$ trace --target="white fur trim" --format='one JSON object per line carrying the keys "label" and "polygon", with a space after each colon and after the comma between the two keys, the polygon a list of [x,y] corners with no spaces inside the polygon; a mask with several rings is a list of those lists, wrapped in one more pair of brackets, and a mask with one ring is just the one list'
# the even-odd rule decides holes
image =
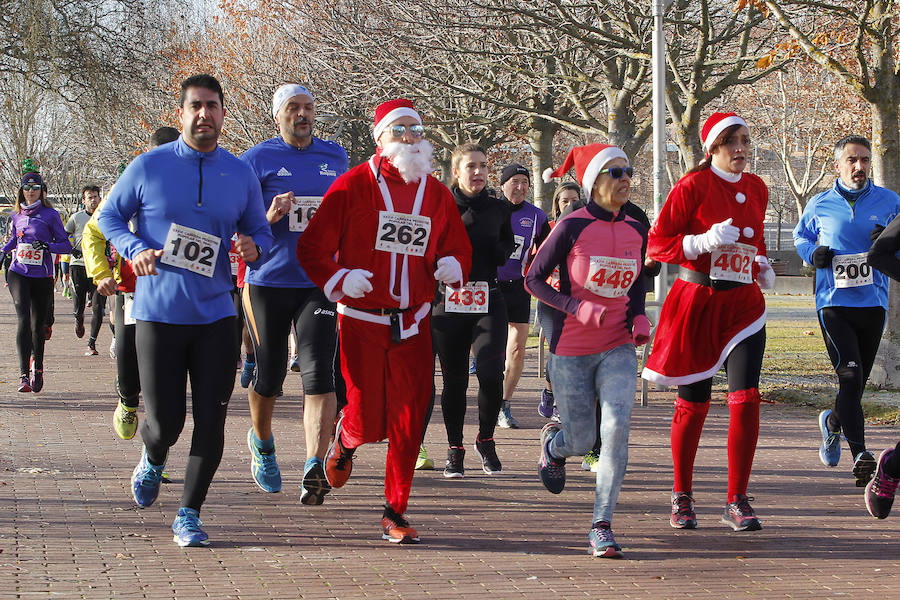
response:
{"label": "white fur trim", "polygon": [[584,196],[589,202],[591,199],[591,194],[594,183],[599,173],[609,161],[615,158],[625,158],[626,164],[630,164],[627,155],[619,148],[615,146],[611,146],[599,152],[592,158],[585,171],[582,182],[582,188]]}
{"label": "white fur trim", "polygon": [[759,331],[765,326],[767,313],[765,308],[762,315],[732,338],[724,347],[716,364],[711,368],[703,372],[674,377],[669,377],[645,367],[641,374],[642,378],[651,382],[669,386],[686,385],[710,378],[718,372],[733,349],[741,342]]}
{"label": "white fur trim", "polygon": [[392,123],[398,119],[406,116],[415,118],[420,126],[422,123],[422,119],[418,112],[411,108],[407,107],[399,107],[392,110],[387,114],[377,123],[375,125],[373,132],[373,137],[376,142],[383,131]]}
{"label": "white fur trim", "polygon": [[554,178],[553,174],[555,170],[551,167],[547,167],[542,173],[542,179],[544,183],[548,183]]}
{"label": "white fur trim", "polygon": [[335,289],[338,283],[342,278],[345,275],[350,272],[350,269],[345,268],[341,268],[327,281],[323,289],[324,292],[329,301],[334,302],[344,297],[343,291]]}
{"label": "white fur trim", "polygon": [[740,125],[747,126],[746,122],[741,117],[734,115],[723,119],[713,126],[704,142],[704,149],[709,151],[710,147],[715,141],[718,136],[727,128],[733,125]]}

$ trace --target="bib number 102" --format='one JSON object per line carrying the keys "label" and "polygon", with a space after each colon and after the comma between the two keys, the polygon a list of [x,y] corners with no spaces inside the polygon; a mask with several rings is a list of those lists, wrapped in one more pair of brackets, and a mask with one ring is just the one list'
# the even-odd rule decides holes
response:
{"label": "bib number 102", "polygon": [[202,265],[211,267],[215,264],[211,260],[215,255],[214,250],[208,246],[201,246],[199,242],[193,241],[185,241],[179,238],[175,238],[172,243],[172,254],[178,257],[179,251],[187,261],[195,261]]}
{"label": "bib number 102", "polygon": [[217,257],[221,244],[221,238],[199,230],[173,223],[170,227],[165,241],[163,254],[159,262],[175,267],[182,268],[207,277],[213,277],[216,265]]}

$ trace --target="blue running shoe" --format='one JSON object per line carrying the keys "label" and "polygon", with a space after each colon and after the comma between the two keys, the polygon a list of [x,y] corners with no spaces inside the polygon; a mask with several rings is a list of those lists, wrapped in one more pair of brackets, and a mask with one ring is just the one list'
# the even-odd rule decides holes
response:
{"label": "blue running shoe", "polygon": [[609,523],[602,521],[594,524],[589,534],[589,553],[594,557],[617,559],[623,558],[623,554],[620,547],[616,542]]}
{"label": "blue running shoe", "polygon": [[199,512],[190,508],[183,507],[179,508],[177,516],[174,521],[172,527],[174,534],[173,540],[181,547],[198,547],[209,546],[208,535],[199,527],[203,524],[199,519]]}
{"label": "blue running shoe", "polygon": [[476,364],[475,357],[472,357],[468,373],[472,375],[476,374]]}
{"label": "blue running shoe", "polygon": [[552,391],[545,388],[542,392],[540,401],[538,407],[538,411],[539,415],[545,418],[550,418],[552,417],[555,405],[555,400]]}
{"label": "blue running shoe", "polygon": [[832,413],[831,409],[821,411],[818,417],[818,423],[822,438],[822,443],[819,449],[819,456],[821,461],[825,466],[832,467],[836,467],[839,463],[841,452],[840,439],[841,441],[841,431],[833,432],[828,429],[827,420]]}
{"label": "blue running shoe", "polygon": [[544,486],[552,493],[557,494],[561,493],[564,488],[566,480],[565,459],[559,459],[552,457],[549,451],[549,444],[552,440],[560,431],[559,426],[554,423],[548,423],[542,429],[540,438],[541,442],[541,454],[539,464],[539,475]]}
{"label": "blue running shoe", "polygon": [[240,379],[240,384],[242,388],[248,388],[254,377],[256,363],[245,359],[241,372]]}
{"label": "blue running shoe", "polygon": [[251,473],[254,480],[263,491],[270,493],[276,493],[280,491],[282,486],[282,481],[280,471],[275,456],[274,445],[271,452],[264,452],[260,450],[254,442],[253,428],[251,426],[247,436],[247,441],[252,460],[251,467]]}
{"label": "blue running shoe", "polygon": [[165,464],[157,466],[150,464],[147,458],[146,447],[142,448],[141,458],[133,472],[131,482],[132,486],[133,498],[138,505],[143,508],[151,506],[158,497],[164,468]]}

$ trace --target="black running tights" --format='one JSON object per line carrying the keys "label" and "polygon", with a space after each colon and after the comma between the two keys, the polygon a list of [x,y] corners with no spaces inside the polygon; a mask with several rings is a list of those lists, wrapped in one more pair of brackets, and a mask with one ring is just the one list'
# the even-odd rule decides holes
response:
{"label": "black running tights", "polygon": [[156,322],[138,321],[136,327],[136,343],[141,385],[144,397],[145,417],[141,424],[141,434],[150,462],[157,465],[164,464],[169,449],[177,440],[184,426],[186,415],[186,383],[189,374],[192,393],[193,430],[189,457],[185,471],[182,506],[200,510],[222,456],[227,406],[234,386],[234,369],[238,352],[234,336],[235,317],[228,317],[209,324],[199,325],[174,325]]}

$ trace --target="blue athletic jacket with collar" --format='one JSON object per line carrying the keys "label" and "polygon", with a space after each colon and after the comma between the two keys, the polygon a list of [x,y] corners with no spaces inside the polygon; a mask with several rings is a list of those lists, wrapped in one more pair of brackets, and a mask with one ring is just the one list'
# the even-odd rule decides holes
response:
{"label": "blue athletic jacket with collar", "polygon": [[[290,145],[279,136],[264,141],[249,149],[240,157],[255,173],[262,188],[262,210],[267,211],[274,196],[291,191],[297,196],[323,196],[336,178],[347,171],[349,162],[346,151],[338,143],[315,138],[309,146],[301,149]],[[311,288],[315,286],[300,265],[297,256],[297,245],[302,232],[291,232],[289,226],[290,219],[287,215],[270,226],[275,240],[270,252],[258,267],[248,271],[246,280],[249,284],[259,286],[289,288]]]}
{"label": "blue athletic jacket with collar", "polygon": [[[867,253],[871,245],[870,233],[876,225],[887,226],[896,215],[900,214],[900,197],[893,191],[868,183],[868,189],[862,192],[852,206],[838,191],[837,179],[832,188],[817,195],[809,201],[793,233],[794,243],[798,253],[805,262],[812,264],[812,254],[819,245],[830,247],[838,255]],[[888,306],[888,277],[879,271],[872,269],[873,283],[869,285],[841,288],[835,287],[832,267],[816,269],[816,310],[831,306],[856,307]]]}
{"label": "blue athletic jacket with collar", "polygon": [[[129,260],[146,249],[163,249],[168,232],[173,223],[217,236],[220,240],[213,278],[156,261],[158,276],[138,276],[132,315],[135,319],[173,324],[207,324],[236,314],[230,294],[233,287],[228,253],[233,232],[250,235],[265,255],[272,245],[273,237],[263,209],[259,181],[248,166],[221,147],[207,153],[192,150],[180,136],[175,142],[166,144],[137,157],[128,167],[113,187],[98,216],[98,224],[105,237]],[[134,233],[129,230],[128,223],[133,217],[136,225]]]}

